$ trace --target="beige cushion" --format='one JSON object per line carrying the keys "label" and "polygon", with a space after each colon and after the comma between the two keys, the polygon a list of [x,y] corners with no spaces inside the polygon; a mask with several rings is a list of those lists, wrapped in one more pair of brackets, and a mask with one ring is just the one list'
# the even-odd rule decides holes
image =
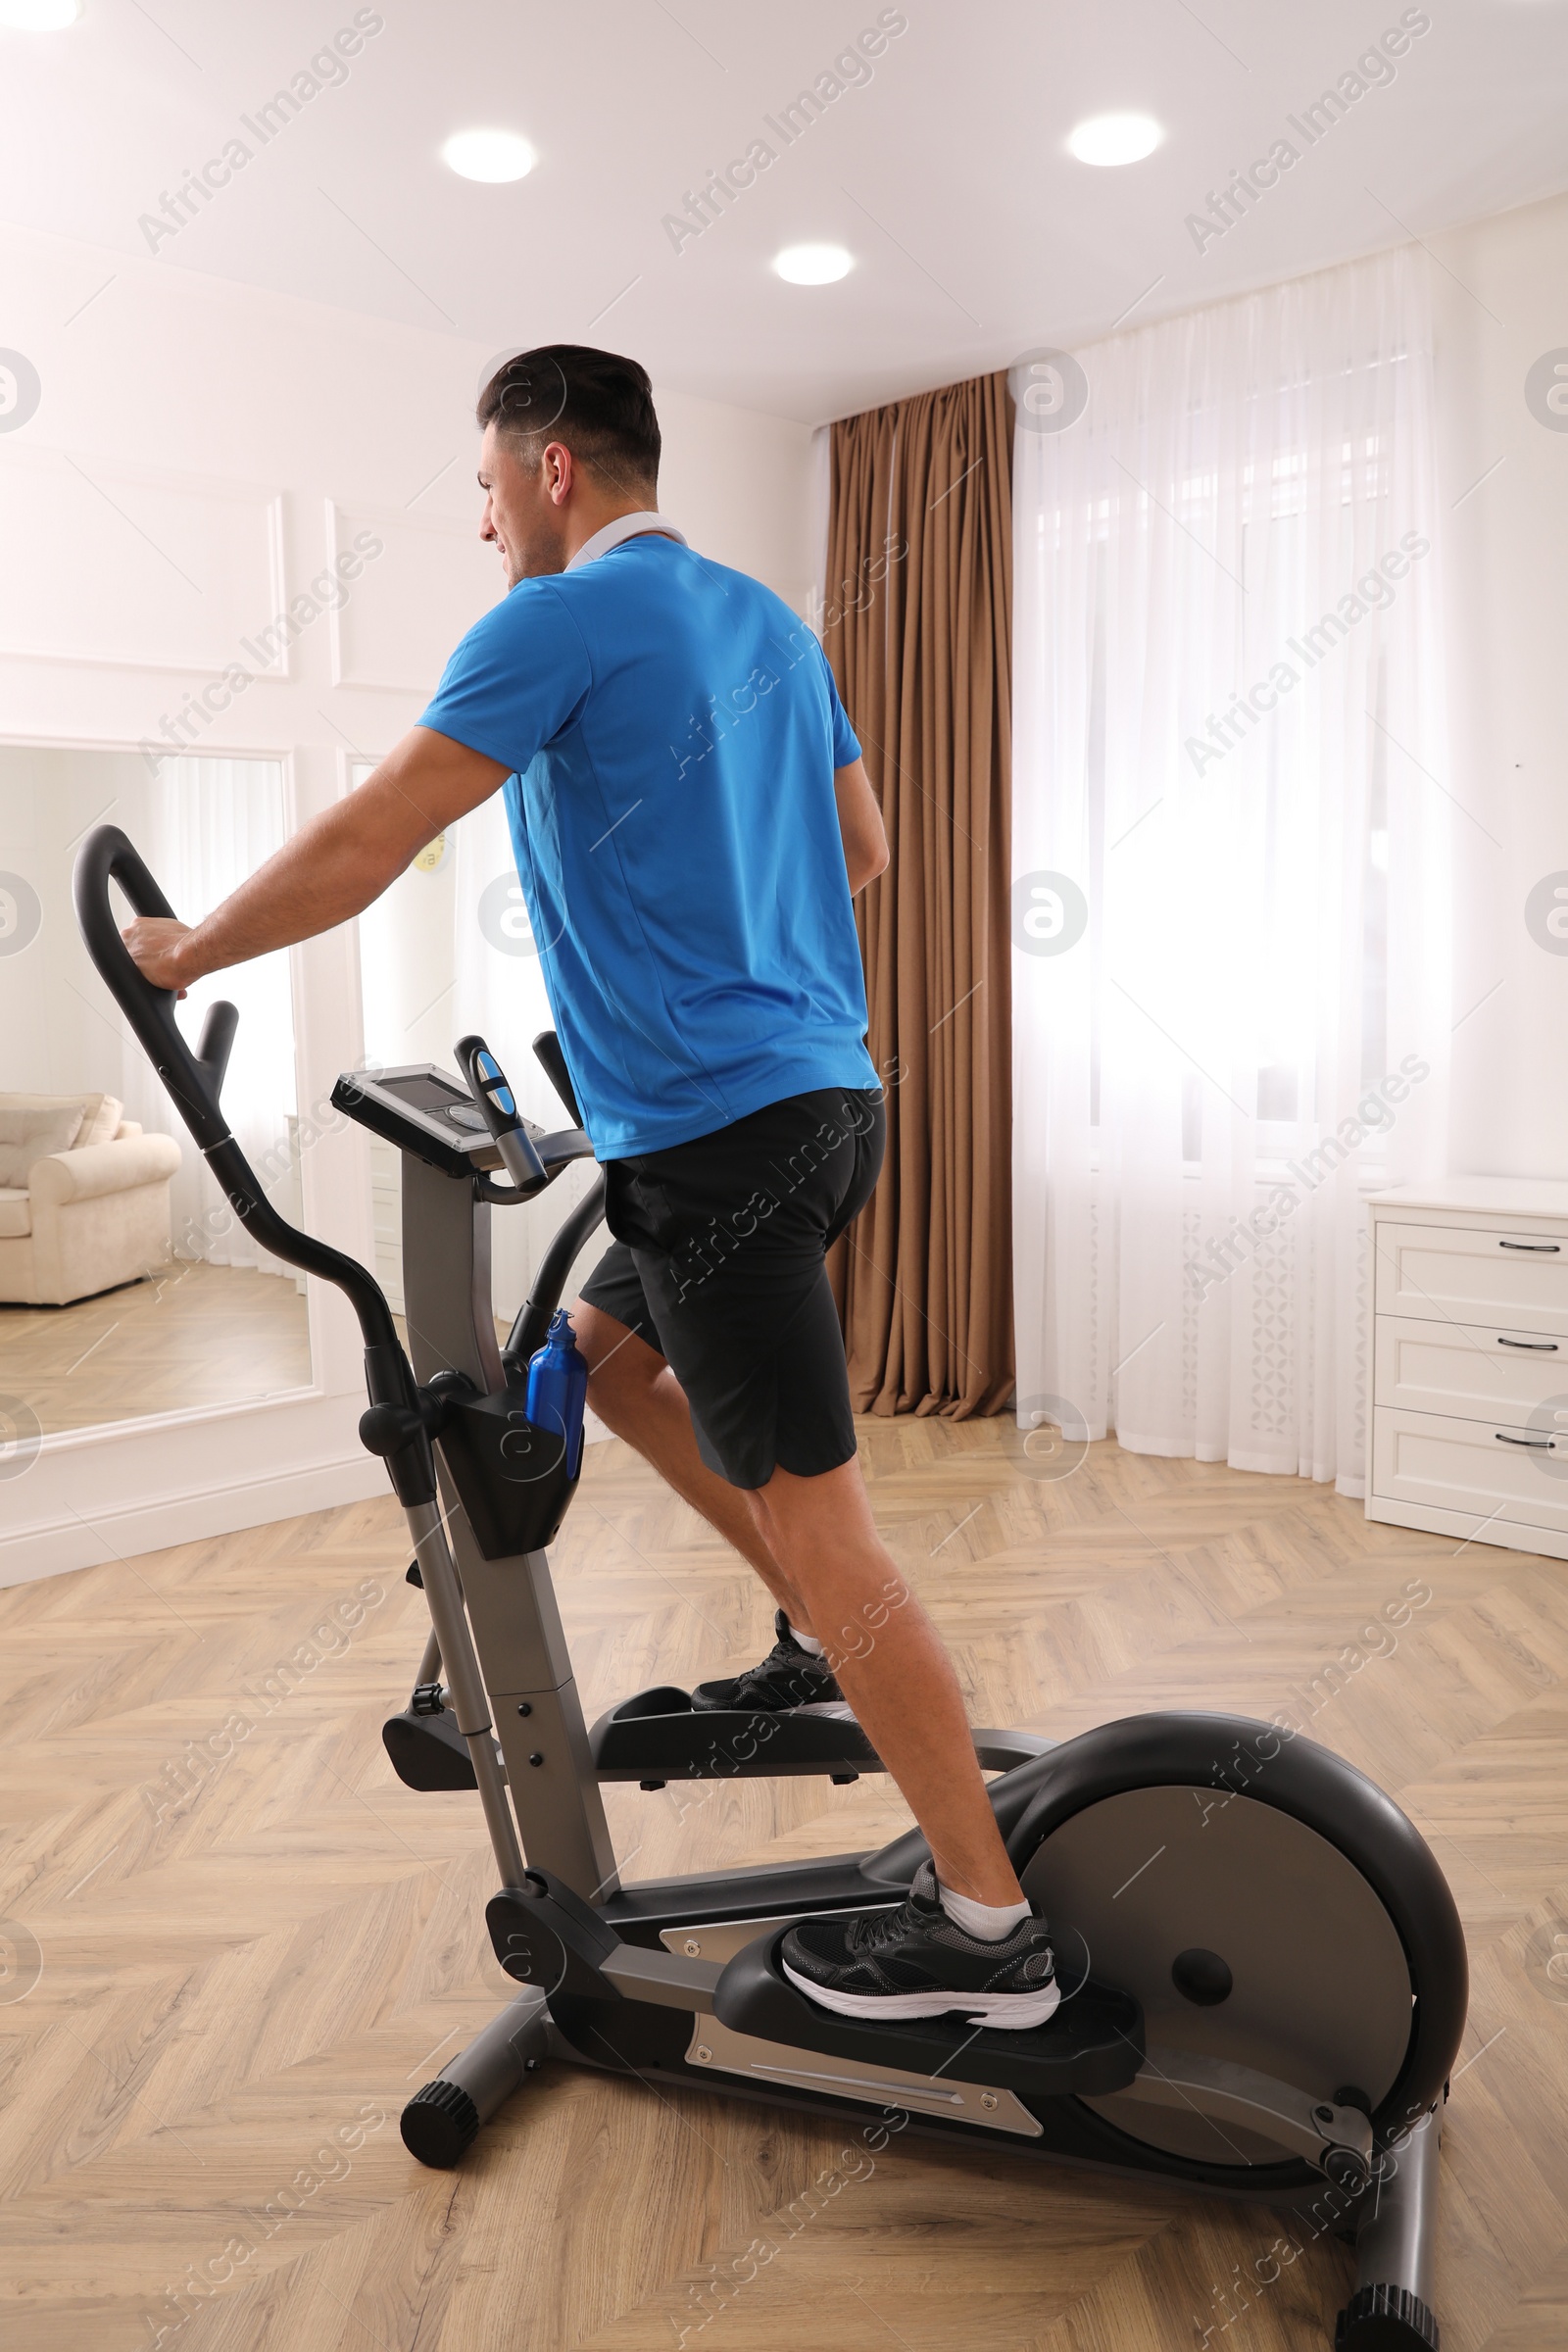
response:
{"label": "beige cushion", "polygon": [[26,1237],[30,1231],[30,1203],[28,1192],[22,1190],[0,1189],[0,1239],[18,1239]]}
{"label": "beige cushion", "polygon": [[114,1140],[120,1127],[123,1104],[110,1094],[86,1098],[82,1125],[76,1137],[74,1148],[79,1149]]}
{"label": "beige cushion", "polygon": [[17,1107],[16,1099],[0,1103],[0,1188],[26,1187],[29,1169],[35,1160],[71,1149],[82,1127],[85,1106],[81,1100],[55,1102],[47,1106]]}
{"label": "beige cushion", "polygon": [[73,1104],[84,1114],[95,1111],[104,1099],[101,1093],[78,1090],[73,1093],[29,1093],[0,1092],[0,1110],[58,1109]]}
{"label": "beige cushion", "polygon": [[[112,1096],[98,1091],[82,1095],[0,1094],[0,1152],[9,1144],[26,1140],[12,1135],[9,1123],[15,1114],[38,1112],[62,1113],[74,1108],[79,1122],[66,1146],[51,1142],[44,1151],[88,1147],[113,1140],[120,1131],[123,1104]],[[26,1181],[25,1174],[9,1177],[0,1171],[0,1185]]]}

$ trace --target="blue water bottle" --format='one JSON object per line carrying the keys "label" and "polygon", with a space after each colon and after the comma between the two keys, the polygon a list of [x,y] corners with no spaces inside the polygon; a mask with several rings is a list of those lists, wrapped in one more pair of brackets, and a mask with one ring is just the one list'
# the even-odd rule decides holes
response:
{"label": "blue water bottle", "polygon": [[580,1466],[589,1367],[577,1347],[568,1312],[559,1308],[552,1317],[546,1343],[529,1360],[525,1407],[529,1421],[539,1427],[560,1432],[565,1439],[568,1477],[575,1479]]}

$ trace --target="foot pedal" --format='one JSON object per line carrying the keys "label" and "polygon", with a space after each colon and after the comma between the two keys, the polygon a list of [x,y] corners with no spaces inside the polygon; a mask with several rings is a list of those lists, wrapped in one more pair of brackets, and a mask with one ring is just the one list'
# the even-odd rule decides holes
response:
{"label": "foot pedal", "polygon": [[[652,1783],[734,1778],[821,1776],[845,1787],[861,1775],[885,1769],[858,1723],[805,1709],[777,1711],[694,1709],[689,1691],[663,1685],[632,1695],[599,1718],[589,1733],[590,1755],[599,1781]],[[971,1737],[982,1768],[1002,1773],[1034,1760],[1054,1743],[1035,1734],[976,1728]]]}
{"label": "foot pedal", "polygon": [[801,1710],[776,1712],[693,1709],[689,1692],[673,1687],[655,1687],[621,1702],[594,1723],[589,1735],[590,1753],[598,1780],[648,1782],[767,1777],[830,1776],[841,1782],[884,1769],[858,1724]]}
{"label": "foot pedal", "polygon": [[724,2025],[753,2037],[925,2075],[939,2075],[1011,2090],[1022,2097],[1102,2096],[1128,2087],[1145,2060],[1144,2026],[1140,2004],[1130,1995],[1086,1980],[1065,1990],[1057,2011],[1044,2026],[1023,2031],[971,2028],[960,2009],[938,2019],[877,2022],[840,2017],[809,2000],[785,1978],[778,1952],[788,1929],[780,1929],[749,1944],[725,1965],[714,1993],[714,2012]]}

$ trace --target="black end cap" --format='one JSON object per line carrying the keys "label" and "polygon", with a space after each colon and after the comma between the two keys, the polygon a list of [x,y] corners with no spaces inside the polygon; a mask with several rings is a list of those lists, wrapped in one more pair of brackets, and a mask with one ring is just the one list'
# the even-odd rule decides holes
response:
{"label": "black end cap", "polygon": [[401,2131],[404,2143],[421,2164],[437,2169],[455,2168],[478,2134],[479,2119],[473,2100],[463,2086],[438,2078],[418,2090],[402,2111]]}
{"label": "black end cap", "polygon": [[1348,2306],[1338,2316],[1335,2337],[1335,2352],[1440,2352],[1440,2330],[1436,2317],[1420,2298],[1401,2285],[1376,2284],[1359,2288]]}

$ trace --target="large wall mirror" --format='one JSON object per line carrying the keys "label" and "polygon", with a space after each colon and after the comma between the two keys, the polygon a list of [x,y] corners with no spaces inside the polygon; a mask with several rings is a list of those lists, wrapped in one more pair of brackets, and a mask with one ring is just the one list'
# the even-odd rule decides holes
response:
{"label": "large wall mirror", "polygon": [[[147,1416],[256,1401],[308,1387],[312,1376],[304,1279],[255,1247],[228,1206],[84,951],[74,916],[70,882],[76,846],[94,823],[116,822],[134,840],[177,911],[194,921],[282,843],[286,829],[282,765],[271,760],[171,758],[154,763],[133,753],[0,746],[0,1406],[16,1443]],[[194,1040],[207,1003],[227,996],[241,1015],[222,1099],[230,1125],[284,1215],[299,1216],[300,1171],[292,1001],[287,957],[277,954],[194,988],[179,1017]]]}

